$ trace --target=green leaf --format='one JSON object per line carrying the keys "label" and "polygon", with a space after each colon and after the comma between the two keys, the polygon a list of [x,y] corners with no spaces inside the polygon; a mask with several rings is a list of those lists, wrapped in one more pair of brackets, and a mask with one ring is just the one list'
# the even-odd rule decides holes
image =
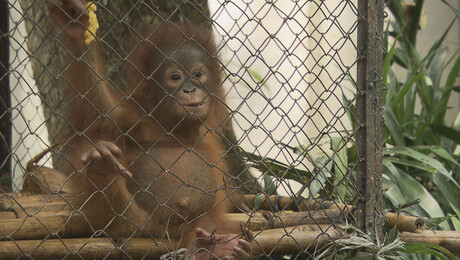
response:
{"label": "green leaf", "polygon": [[411,15],[410,17],[411,21],[409,25],[409,29],[408,40],[412,46],[416,46],[416,38],[419,26],[420,19],[423,7],[424,0],[417,0],[419,1],[415,1],[415,6],[412,10]]}
{"label": "green leaf", "polygon": [[298,182],[303,183],[307,182],[312,176],[310,172],[291,167],[288,165],[277,160],[266,157],[262,157],[256,154],[248,152],[246,152],[244,157],[246,161],[255,163],[253,167],[259,170],[263,173],[280,178],[292,179]]}
{"label": "green leaf", "polygon": [[262,75],[255,70],[253,69],[247,68],[247,71],[254,81],[255,82],[258,84],[261,84],[265,86],[264,82],[265,82],[264,76],[263,78]]}
{"label": "green leaf", "polygon": [[451,8],[451,9],[457,17],[458,18],[460,18],[460,11],[451,5],[450,3],[445,0],[440,0],[444,3]]}
{"label": "green leaf", "polygon": [[276,188],[277,188],[274,182],[273,181],[271,176],[267,175],[263,175],[264,185],[264,189],[267,195],[271,195],[276,194]]}
{"label": "green leaf", "polygon": [[456,216],[458,217],[453,217],[451,220],[455,230],[460,231],[460,216]]}
{"label": "green leaf", "polygon": [[403,99],[410,88],[413,84],[420,80],[423,76],[423,74],[418,74],[413,77],[411,77],[409,81],[405,84],[401,90],[393,101],[391,105],[393,107]]}
{"label": "green leaf", "polygon": [[425,147],[438,156],[451,162],[460,167],[460,165],[455,158],[454,159],[448,151],[444,148],[439,146],[422,146],[422,148]]}
{"label": "green leaf", "polygon": [[435,132],[453,141],[457,144],[460,144],[460,132],[452,128],[442,125],[430,125],[430,128]]}
{"label": "green leaf", "polygon": [[[456,215],[460,216],[460,206],[459,201],[450,184],[449,179],[445,177],[447,176],[441,175],[434,175],[432,179],[433,182],[438,188],[441,193],[447,201],[452,210],[454,211]],[[458,188],[458,184],[454,181],[456,185]]]}
{"label": "green leaf", "polygon": [[311,182],[309,188],[308,186],[310,194],[309,199],[309,200],[314,198],[317,193],[325,188],[327,180],[331,175],[332,163],[328,158],[324,157],[319,157],[319,158],[315,160],[315,167],[317,170],[316,175],[315,173],[313,179]]}
{"label": "green leaf", "polygon": [[399,48],[396,48],[394,52],[394,60],[396,63],[404,68],[410,68],[412,63],[411,63],[409,55],[403,50]]}
{"label": "green leaf", "polygon": [[[385,190],[383,194],[387,199],[391,201],[392,205],[395,206],[401,205],[407,202],[407,198],[405,197],[397,184],[397,179],[399,175],[397,168],[389,162],[387,162],[383,168],[384,173],[391,179],[389,180],[385,178],[382,179],[382,183]],[[396,171],[396,177],[393,172],[394,171]]]}
{"label": "green leaf", "polygon": [[411,253],[426,254],[435,256],[439,258],[440,259],[444,259],[448,260],[450,259],[454,260],[457,258],[451,252],[444,248],[440,246],[431,244],[413,243],[406,243],[405,246],[405,252],[407,253]]}
{"label": "green leaf", "polygon": [[451,219],[453,216],[450,214],[446,215],[448,216],[433,218],[427,218],[426,220],[426,224],[428,225],[435,224],[439,224],[446,221],[447,220]]}
{"label": "green leaf", "polygon": [[416,160],[432,167],[436,169],[436,175],[437,171],[446,177],[455,185],[460,188],[459,184],[455,181],[451,175],[442,164],[441,162],[429,156],[419,152],[407,147],[394,147],[390,148],[386,148],[384,149],[384,153],[388,155],[394,154],[398,154],[410,157]]}
{"label": "green leaf", "polygon": [[402,5],[402,1],[398,0],[400,1],[390,1],[388,6],[390,10],[393,14],[400,28],[405,28],[404,9]]}
{"label": "green leaf", "polygon": [[456,60],[452,67],[446,80],[445,86],[448,87],[449,87],[454,85],[459,73],[460,69],[460,55]]}
{"label": "green leaf", "polygon": [[384,154],[389,155],[393,154],[397,154],[407,156],[412,158],[418,161],[430,166],[434,168],[439,172],[444,175],[451,177],[449,173],[441,163],[437,160],[431,157],[407,147],[393,147],[391,148],[384,148]]}
{"label": "green leaf", "polygon": [[387,128],[391,135],[391,137],[394,143],[394,145],[399,146],[405,146],[404,137],[404,133],[396,117],[393,112],[392,108],[388,106],[384,106],[384,114],[383,112],[384,124],[386,128]]}
{"label": "green leaf", "polygon": [[382,43],[384,47],[384,51],[388,50],[390,32],[389,27],[390,29],[390,22],[388,22],[386,27],[384,31],[384,34]]}
{"label": "green leaf", "polygon": [[426,221],[427,229],[430,229],[443,222],[447,220],[450,220],[452,223],[454,227],[454,230],[460,231],[460,221],[458,217],[449,213],[447,216],[438,218],[427,218]]}
{"label": "green leaf", "polygon": [[428,52],[426,56],[421,63],[425,63],[426,61],[426,67],[429,67],[434,58],[441,47],[442,44],[449,32],[455,21],[455,19],[454,19],[447,28],[442,35],[432,46]]}
{"label": "green leaf", "polygon": [[391,68],[391,63],[392,63],[396,45],[400,36],[399,34],[394,41],[394,42],[389,51],[385,56],[382,69],[382,76],[383,82],[387,83],[388,82],[387,79],[388,73]]}
{"label": "green leaf", "polygon": [[457,114],[453,124],[454,127],[456,127],[460,126],[460,110]]}
{"label": "green leaf", "polygon": [[434,168],[424,164],[420,164],[419,162],[403,159],[395,157],[388,157],[388,156],[383,159],[386,161],[396,164],[407,166],[431,173],[432,174],[434,174],[437,170]]}
{"label": "green leaf", "polygon": [[343,104],[346,109],[346,113],[348,117],[352,127],[352,129],[356,129],[356,120],[357,110],[355,106],[348,100],[344,94],[342,94],[342,98]]}
{"label": "green leaf", "polygon": [[[445,215],[437,201],[433,197],[425,188],[422,184],[405,172],[397,168],[390,162],[384,159],[383,162],[383,166],[389,169],[392,175],[393,182],[399,187],[399,190],[402,194],[405,201],[398,204],[403,204],[410,200],[420,199],[420,203],[419,205],[423,210],[427,216],[434,217],[444,217]],[[443,228],[448,229],[449,227],[446,223],[442,223]]]}
{"label": "green leaf", "polygon": [[442,89],[441,93],[442,93],[440,98],[439,99],[438,107],[442,109],[438,115],[436,115],[436,119],[435,123],[438,124],[442,124],[444,121],[445,115],[449,107],[448,103],[450,99],[450,97],[452,90],[453,84],[455,83],[460,67],[460,56],[459,56],[453,65],[452,69],[450,71],[445,84],[446,84],[444,88]]}
{"label": "green leaf", "polygon": [[399,91],[399,83],[397,78],[393,72],[393,71],[390,70],[389,73],[389,82],[387,82],[387,87],[384,92],[383,100],[383,104],[385,105],[389,105],[393,101],[394,97]]}
{"label": "green leaf", "polygon": [[334,165],[333,166],[335,175],[334,176],[334,186],[337,188],[338,196],[340,203],[347,203],[344,201],[347,191],[347,184],[346,180],[343,180],[348,170],[347,166],[348,162],[348,155],[347,150],[346,143],[344,139],[340,137],[332,137],[331,143],[332,145]]}

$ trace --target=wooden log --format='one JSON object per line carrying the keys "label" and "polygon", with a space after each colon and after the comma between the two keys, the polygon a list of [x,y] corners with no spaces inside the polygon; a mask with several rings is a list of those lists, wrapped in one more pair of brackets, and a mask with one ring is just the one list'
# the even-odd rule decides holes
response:
{"label": "wooden log", "polygon": [[[16,219],[17,217],[15,212],[11,211],[0,211],[0,222],[1,222],[6,219]],[[1,231],[1,227],[0,229]]]}
{"label": "wooden log", "polygon": [[[317,202],[315,201],[307,202],[307,200],[303,198],[294,198],[275,195],[265,196],[262,194],[257,195],[244,195],[245,198],[250,207],[260,209],[273,211],[274,210],[286,210],[309,211],[319,212],[324,210],[324,212],[334,212],[333,209],[341,213],[332,214],[329,221],[318,216],[318,222],[314,222],[320,224],[332,223],[338,220],[337,217],[341,217],[344,218],[345,214],[349,213],[353,207],[349,205],[337,203],[330,201],[321,201]],[[398,220],[398,215],[394,213],[388,212],[386,215],[386,222],[389,227],[392,228],[397,224],[398,231],[403,232],[412,232],[421,233],[425,228],[425,222],[423,218],[410,216],[400,215]],[[303,223],[298,224],[309,224],[313,222]]]}
{"label": "wooden log", "polygon": [[[71,208],[68,204],[62,203],[48,203],[43,205],[34,207],[12,207],[12,209],[16,211],[21,219],[27,216],[37,216],[37,217],[53,215],[69,215],[71,211],[72,212]],[[2,214],[0,211],[0,215]]]}
{"label": "wooden log", "polygon": [[63,203],[68,204],[71,199],[69,195],[64,196],[59,194],[34,195],[28,195],[21,193],[17,194],[0,194],[0,200],[4,207],[36,207],[47,204],[58,203]]}
{"label": "wooden log", "polygon": [[425,230],[424,232],[418,233],[404,232],[400,233],[400,238],[406,243],[422,243],[438,245],[447,249],[456,256],[460,256],[460,231],[451,231],[429,230]]}
{"label": "wooden log", "polygon": [[251,208],[261,209],[265,210],[274,211],[288,210],[299,211],[318,210],[323,209],[338,209],[345,213],[347,213],[351,211],[352,206],[331,201],[317,201],[313,200],[309,202],[305,198],[297,197],[299,198],[294,198],[283,196],[274,195],[266,196],[262,194],[254,195],[247,194],[249,195],[244,195],[244,198]]}
{"label": "wooden log", "polygon": [[[76,236],[75,231],[83,233],[79,235],[87,235],[81,231],[82,223],[72,222],[74,217],[79,217],[75,216],[67,220],[60,217],[50,218],[42,222],[38,226],[50,226],[51,221],[64,223],[56,233],[61,239],[29,240],[19,240],[12,236],[7,237],[10,241],[0,241],[0,253],[1,259],[15,259],[22,255],[31,253],[31,256],[40,259],[59,259],[73,253],[78,252],[80,256],[86,259],[102,258],[109,254],[108,259],[123,259],[123,251],[135,260],[147,255],[151,259],[157,259],[158,256],[167,252],[166,248],[173,247],[156,247],[156,241],[149,239],[131,239],[121,249],[113,244],[110,239],[100,238],[65,239],[61,237],[71,234]],[[328,225],[318,225],[302,225],[292,228],[265,229],[259,232],[254,232],[255,239],[252,244],[255,254],[290,254],[322,246],[326,242],[340,238],[343,234]],[[407,243],[428,243],[442,246],[449,250],[456,255],[460,255],[460,231],[424,231],[418,234],[407,232],[400,233],[401,239]],[[30,236],[37,236],[49,235],[52,229],[48,228],[47,233],[40,233],[33,229],[25,231],[29,226],[26,224],[14,233],[18,236],[31,232],[35,234]],[[255,218],[263,219],[262,215]],[[37,226],[34,222],[32,226]]]}
{"label": "wooden log", "polygon": [[[14,239],[38,239],[54,233],[58,230],[61,237],[77,237],[86,234],[91,234],[87,221],[79,214],[75,214],[69,217],[71,211],[42,211],[34,215],[24,218],[17,219],[13,212],[0,212],[0,231]],[[229,220],[242,223],[249,223],[249,228],[254,231],[278,228],[293,227],[300,225],[312,224],[321,225],[330,225],[339,221],[342,213],[337,209],[328,210],[313,212],[285,212],[273,214],[261,213],[256,213],[250,216],[244,213],[233,213],[227,214]],[[416,232],[420,233],[424,227],[424,222],[422,219],[409,216],[400,216],[398,223],[398,230],[410,230],[408,232]],[[387,213],[387,219],[396,223],[396,214],[392,213]],[[423,225],[417,224],[419,220],[423,221]],[[330,222],[332,218],[335,222]]]}
{"label": "wooden log", "polygon": [[[65,215],[70,215],[71,209],[69,202],[71,198],[65,198],[58,195],[39,195],[25,196],[18,194],[13,196],[4,194],[0,196],[0,201],[4,208],[13,210],[22,218],[29,216],[38,216],[55,215],[59,212],[66,212]],[[0,220],[12,217],[12,218],[16,218],[16,215],[12,212],[0,212]]]}
{"label": "wooden log", "polygon": [[323,246],[328,242],[338,239],[342,237],[342,233],[334,228],[324,227],[317,225],[302,225],[292,228],[267,229],[254,234],[254,241],[251,242],[254,255],[271,254],[294,254],[307,250],[312,251]]}
{"label": "wooden log", "polygon": [[71,185],[65,185],[66,181],[69,177],[54,169],[43,166],[34,166],[33,171],[28,171],[24,176],[23,191],[32,194],[51,194],[52,192],[57,193],[68,194],[72,193]]}
{"label": "wooden log", "polygon": [[[73,260],[72,255],[77,259],[144,259],[158,259],[160,255],[164,254],[174,249],[175,242],[165,243],[147,238],[133,238],[124,243],[120,246],[115,245],[112,239],[104,238],[81,238],[79,239],[60,239],[34,240],[4,241],[0,241],[0,253],[1,259],[16,259],[25,255],[30,256],[36,259],[61,259],[65,257]],[[312,250],[323,245],[332,239],[340,239],[341,233],[333,228],[326,231],[321,231],[315,224],[315,227],[305,226],[300,226],[289,229],[277,229],[267,230],[254,234],[254,241],[251,242],[254,255],[267,254],[283,254],[296,253],[308,249]]]}
{"label": "wooden log", "polygon": [[235,213],[227,214],[227,217],[232,221],[250,224],[249,228],[252,230],[260,230],[289,227],[292,227],[309,224],[315,224],[319,225],[324,224],[331,224],[337,222],[339,222],[344,219],[344,215],[340,210],[334,209],[327,209],[325,210],[320,210],[312,212],[308,211],[296,212],[265,213],[256,213],[250,216],[250,215],[243,213]]}
{"label": "wooden log", "polygon": [[51,236],[52,237],[88,237],[92,234],[91,229],[87,221],[80,215],[75,214],[70,217],[68,216],[60,216],[38,217],[34,216],[18,219],[2,219],[0,222],[0,240],[23,240],[40,239]]}
{"label": "wooden log", "polygon": [[22,256],[27,256],[36,259],[68,259],[157,259],[162,255],[168,252],[168,246],[170,251],[172,246],[159,243],[150,239],[137,238],[133,238],[128,241],[122,246],[117,246],[110,238],[79,238],[75,239],[53,239],[43,240],[4,241],[0,242],[0,253],[1,259],[16,259]]}
{"label": "wooden log", "polygon": [[61,144],[56,144],[44,150],[29,160],[26,166],[26,172],[24,176],[24,180],[22,188],[23,192],[30,194],[41,194],[62,193],[69,194],[73,193],[71,185],[65,185],[67,180],[70,177],[66,175],[55,169],[39,165],[38,163],[46,154],[50,153]]}
{"label": "wooden log", "polygon": [[409,216],[403,215],[399,215],[395,213],[387,212],[386,215],[386,222],[389,227],[392,228],[396,225],[399,232],[408,232],[421,233],[424,229],[425,231],[425,220],[419,217]]}
{"label": "wooden log", "polygon": [[[77,234],[71,233],[74,229],[62,228],[65,220],[69,219],[68,225],[76,227],[81,224],[81,229],[87,229],[88,225],[79,214],[74,214],[70,220],[69,217],[71,211],[67,204],[57,204],[51,203],[39,208],[28,208],[18,211],[20,218],[16,218],[15,212],[0,212],[0,230],[5,234],[10,235],[15,239],[37,239],[49,235],[52,230],[60,230],[61,237],[74,237],[88,231],[82,231]],[[267,213],[257,213],[250,215],[243,213],[231,213],[227,215],[230,220],[242,223],[249,223],[250,230],[259,230],[288,227],[294,227],[299,225],[312,224],[326,224],[339,223],[344,220],[344,214],[338,209],[328,209],[324,210],[295,212]],[[398,220],[397,214],[391,213],[386,214],[388,224],[391,228],[397,223],[399,232],[422,232],[424,228],[424,220],[420,218],[409,216],[400,216]],[[66,209],[60,210],[66,207]]]}
{"label": "wooden log", "polygon": [[[0,233],[4,236],[0,236],[0,240],[11,239],[19,240],[24,239],[30,240],[43,238],[47,236],[56,234],[63,238],[90,236],[92,232],[88,223],[82,215],[78,214],[74,214],[69,218],[70,212],[44,212],[54,214],[50,215],[41,215],[42,213],[22,218],[10,218],[0,220]],[[341,212],[337,210],[327,210],[312,213],[308,212],[286,212],[274,214],[265,214],[257,213],[252,216],[242,213],[233,213],[227,214],[229,220],[242,223],[242,224],[249,223],[249,227],[252,231],[280,228],[294,227],[307,224],[327,224],[331,225],[330,218],[339,216]]]}

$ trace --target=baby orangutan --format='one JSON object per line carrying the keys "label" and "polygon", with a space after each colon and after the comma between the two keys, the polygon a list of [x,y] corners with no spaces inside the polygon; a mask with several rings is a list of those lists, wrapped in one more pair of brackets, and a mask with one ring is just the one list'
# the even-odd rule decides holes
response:
{"label": "baby orangutan", "polygon": [[146,26],[143,39],[137,39],[127,59],[126,88],[122,91],[115,91],[108,88],[99,57],[99,51],[96,41],[86,46],[84,34],[88,21],[84,0],[58,0],[48,4],[51,17],[57,26],[62,29],[61,40],[67,52],[64,76],[71,87],[70,95],[76,96],[68,106],[71,114],[67,120],[85,137],[74,140],[73,155],[68,154],[75,172],[70,182],[76,190],[77,204],[94,229],[105,231],[109,236],[123,239],[133,237],[148,237],[164,243],[174,241],[173,248],[187,247],[196,259],[210,259],[214,257],[230,259],[247,259],[251,250],[249,242],[242,236],[240,224],[232,222],[225,217],[231,207],[230,196],[241,196],[226,173],[228,168],[225,158],[226,150],[220,139],[219,129],[228,117],[221,77],[222,73],[220,63],[216,57],[217,51],[211,32],[203,28],[190,25],[179,25],[168,22],[155,26]]}

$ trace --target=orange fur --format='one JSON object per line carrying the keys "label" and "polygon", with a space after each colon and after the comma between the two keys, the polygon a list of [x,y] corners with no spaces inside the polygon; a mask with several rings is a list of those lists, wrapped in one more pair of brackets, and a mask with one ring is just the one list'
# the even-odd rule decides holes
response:
{"label": "orange fur", "polygon": [[[226,150],[221,141],[221,128],[227,118],[227,111],[221,77],[222,71],[217,55],[217,50],[210,31],[190,25],[180,25],[165,23],[159,26],[147,26],[145,32],[148,37],[136,41],[126,66],[129,85],[126,92],[131,98],[127,100],[117,92],[109,89],[104,78],[97,45],[92,45],[89,50],[63,35],[64,46],[68,49],[66,77],[73,90],[70,95],[78,95],[68,106],[72,116],[68,119],[77,131],[83,131],[86,137],[77,139],[69,145],[75,153],[69,154],[71,165],[68,170],[76,170],[69,183],[76,188],[77,198],[76,202],[95,230],[105,230],[110,236],[124,238],[134,236],[169,237],[181,242],[176,246],[190,246],[194,238],[194,228],[201,227],[208,231],[240,233],[239,223],[231,223],[224,217],[230,207],[229,193],[235,192],[227,175],[228,167],[225,157]],[[174,112],[186,109],[176,90],[165,90],[160,78],[156,78],[164,62],[178,63],[180,68],[190,61],[181,55],[190,51],[200,56],[196,59],[204,64],[201,68],[205,74],[203,82],[196,83],[205,103],[206,112],[182,114]],[[81,161],[81,157],[95,150],[94,145],[99,140],[114,142],[124,153],[117,161],[133,174],[133,179],[124,177],[117,171],[109,172],[95,170]],[[172,58],[181,47],[180,56]],[[79,62],[74,58],[82,58]]]}

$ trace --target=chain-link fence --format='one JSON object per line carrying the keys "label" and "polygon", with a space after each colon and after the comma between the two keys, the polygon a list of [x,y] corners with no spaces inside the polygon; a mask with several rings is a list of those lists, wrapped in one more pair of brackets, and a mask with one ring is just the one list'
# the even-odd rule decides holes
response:
{"label": "chain-link fence", "polygon": [[[0,255],[6,259],[119,259],[182,258],[209,259],[210,255],[243,259],[249,256],[276,259],[335,258],[343,237],[358,236],[373,242],[382,238],[384,216],[381,210],[382,53],[383,1],[179,1],[134,1],[22,0],[2,2],[1,7],[1,134]],[[349,232],[348,226],[361,230]]]}

